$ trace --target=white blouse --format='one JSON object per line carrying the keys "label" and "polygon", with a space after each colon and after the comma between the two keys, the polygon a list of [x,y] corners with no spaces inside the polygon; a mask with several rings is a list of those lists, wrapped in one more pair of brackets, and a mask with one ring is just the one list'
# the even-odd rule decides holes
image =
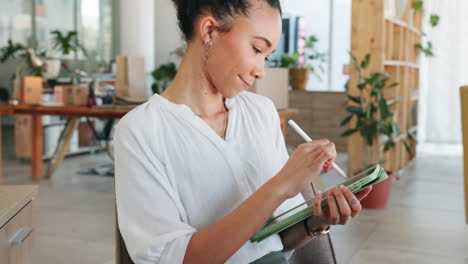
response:
{"label": "white blouse", "polygon": [[[115,135],[115,171],[116,197],[119,227],[130,255],[135,263],[182,263],[189,240],[194,233],[215,223],[230,213],[282,168],[289,157],[286,148],[280,125],[279,116],[271,100],[263,96],[249,92],[242,92],[237,97],[226,99],[225,104],[229,110],[226,137],[225,141],[204,121],[193,113],[188,106],[173,103],[158,95],[154,95],[149,101],[128,113],[118,124]],[[283,246],[279,236],[275,235],[259,243],[246,242],[226,263],[250,263],[273,251],[282,250]],[[287,200],[276,210],[275,215],[304,201],[300,194],[294,198]]]}

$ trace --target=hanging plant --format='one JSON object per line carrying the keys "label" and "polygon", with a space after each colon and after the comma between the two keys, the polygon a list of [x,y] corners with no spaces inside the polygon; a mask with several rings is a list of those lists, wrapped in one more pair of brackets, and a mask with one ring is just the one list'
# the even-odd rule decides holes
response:
{"label": "hanging plant", "polygon": [[[429,40],[427,40],[425,45],[421,43],[415,44],[415,48],[421,52],[427,57],[433,57],[434,55],[432,42]],[[412,9],[421,14],[424,12],[424,3],[422,0],[418,0],[412,5]],[[439,25],[440,21],[440,16],[436,14],[431,14],[429,20],[429,22],[432,28],[433,28]],[[426,35],[423,31],[422,35],[426,37]]]}

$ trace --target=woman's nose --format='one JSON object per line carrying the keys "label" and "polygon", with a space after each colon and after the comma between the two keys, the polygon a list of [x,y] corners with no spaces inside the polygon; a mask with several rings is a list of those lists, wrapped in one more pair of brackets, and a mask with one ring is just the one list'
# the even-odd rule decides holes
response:
{"label": "woman's nose", "polygon": [[258,79],[262,79],[265,75],[265,65],[264,61],[260,64],[262,65],[257,65],[254,69],[252,73],[253,77],[258,80]]}

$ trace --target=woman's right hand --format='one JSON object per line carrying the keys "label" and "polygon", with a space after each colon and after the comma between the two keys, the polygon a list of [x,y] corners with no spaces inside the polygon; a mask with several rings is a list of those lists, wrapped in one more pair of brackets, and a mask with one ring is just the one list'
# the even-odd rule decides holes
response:
{"label": "woman's right hand", "polygon": [[315,140],[307,143],[301,144],[291,156],[279,173],[275,177],[276,181],[286,197],[288,199],[293,197],[304,190],[312,181],[314,179],[319,176],[323,168],[327,171],[330,169],[332,163],[336,158],[336,153],[335,144],[326,139],[321,140]]}

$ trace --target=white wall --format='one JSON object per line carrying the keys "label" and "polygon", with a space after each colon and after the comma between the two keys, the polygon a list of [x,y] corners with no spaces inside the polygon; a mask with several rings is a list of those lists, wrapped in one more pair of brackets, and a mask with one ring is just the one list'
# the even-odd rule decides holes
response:
{"label": "white wall", "polygon": [[[418,135],[419,145],[436,144],[436,150],[440,150],[439,144],[458,145],[460,150],[462,142],[461,125],[461,117],[459,87],[468,84],[468,75],[466,71],[466,61],[468,61],[468,26],[468,18],[466,14],[468,4],[467,0],[431,0],[425,2],[425,14],[423,31],[427,34],[424,40],[431,40],[433,44],[434,57],[428,59],[421,54],[420,90]],[[440,15],[440,24],[433,29],[428,25],[429,15],[434,13]]]}
{"label": "white wall", "polygon": [[159,65],[163,63],[167,63],[171,59],[169,54],[177,48],[183,45],[184,41],[182,40],[180,31],[178,27],[177,19],[176,15],[176,11],[171,0],[157,0],[155,4],[155,12],[156,16],[155,27],[156,36],[155,43],[156,65]]}

